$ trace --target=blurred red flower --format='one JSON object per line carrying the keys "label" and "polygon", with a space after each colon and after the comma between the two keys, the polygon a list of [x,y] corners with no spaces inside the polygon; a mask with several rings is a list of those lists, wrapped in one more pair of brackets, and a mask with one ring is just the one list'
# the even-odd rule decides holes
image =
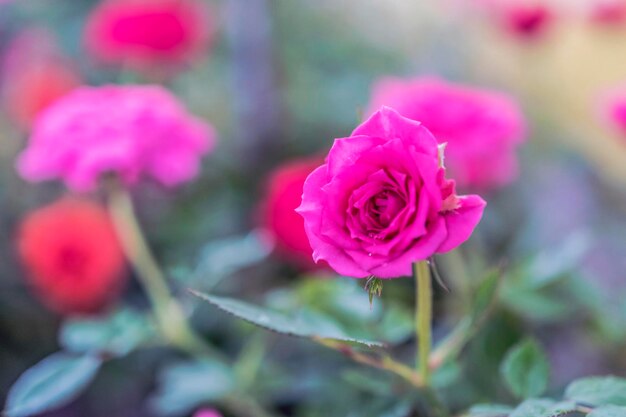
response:
{"label": "blurred red flower", "polygon": [[30,213],[21,224],[18,241],[19,254],[27,271],[27,278],[32,287],[43,303],[56,312],[63,314],[82,314],[99,312],[117,298],[124,286],[126,279],[124,255],[107,212],[97,204],[81,200],[64,199]]}
{"label": "blurred red flower", "polygon": [[126,66],[136,70],[154,70],[153,66],[170,64],[175,65],[187,62],[208,46],[212,32],[207,10],[203,2],[195,0],[103,0],[92,12],[88,19],[85,34],[85,44],[90,53],[104,62]]}
{"label": "blurred red flower", "polygon": [[307,177],[312,171],[323,163],[323,158],[313,158],[292,160],[278,167],[269,175],[266,185],[266,193],[261,207],[262,223],[274,237],[277,253],[288,261],[304,269],[319,269],[320,265],[316,265],[312,257],[312,249],[305,231],[303,218],[294,211],[301,203],[304,183]]}
{"label": "blurred red flower", "polygon": [[49,34],[40,30],[27,30],[13,40],[8,47],[7,52],[4,58],[1,84],[3,105],[12,120],[22,128],[29,128],[38,114],[58,98],[75,88],[81,83],[80,77],[69,61],[59,51],[57,45],[52,42]]}

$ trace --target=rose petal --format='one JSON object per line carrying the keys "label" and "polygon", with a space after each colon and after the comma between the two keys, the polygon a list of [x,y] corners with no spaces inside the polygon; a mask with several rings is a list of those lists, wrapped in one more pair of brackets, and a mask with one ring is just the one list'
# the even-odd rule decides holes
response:
{"label": "rose petal", "polygon": [[373,114],[369,119],[354,130],[351,136],[357,136],[362,135],[381,138],[393,139],[400,138],[407,145],[413,145],[420,152],[432,156],[438,156],[437,139],[418,121],[412,120],[402,116],[395,110],[389,107],[383,106],[380,110]]}
{"label": "rose petal", "polygon": [[445,253],[455,248],[467,240],[470,236],[482,217],[486,202],[480,197],[476,195],[471,195],[459,197],[460,205],[456,210],[446,213],[443,217],[445,220],[448,234],[445,240],[437,250],[438,253]]}

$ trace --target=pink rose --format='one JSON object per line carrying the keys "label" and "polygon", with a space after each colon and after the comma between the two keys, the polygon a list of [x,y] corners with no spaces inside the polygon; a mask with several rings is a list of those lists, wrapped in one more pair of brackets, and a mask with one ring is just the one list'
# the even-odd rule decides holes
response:
{"label": "pink rose", "polygon": [[201,156],[212,149],[214,142],[214,133],[211,126],[188,113],[184,107],[170,92],[159,86],[105,86],[101,87],[82,87],[57,100],[40,114],[35,123],[28,146],[19,157],[17,164],[20,174],[27,180],[38,181],[58,178],[64,180],[68,187],[77,191],[88,191],[94,188],[102,174],[116,173],[128,184],[134,183],[142,176],[148,176],[167,186],[173,186],[192,179],[198,173]]}
{"label": "pink rose", "polygon": [[368,115],[384,105],[392,107],[405,117],[422,122],[427,129],[431,131],[440,143],[447,143],[446,152],[446,165],[452,175],[460,186],[473,186],[485,189],[504,186],[518,177],[518,166],[515,149],[524,141],[526,129],[524,117],[517,103],[507,95],[488,90],[450,83],[435,77],[424,77],[415,79],[383,78],[374,84]]}
{"label": "pink rose", "polygon": [[315,261],[324,260],[336,271],[343,275],[362,278],[372,275],[382,278],[389,278],[410,275],[412,262],[424,260],[435,254],[450,251],[468,239],[481,217],[486,203],[478,196],[456,196],[454,181],[444,179],[445,171],[440,165],[439,147],[436,139],[422,124],[402,116],[391,108],[384,107],[357,128],[349,138],[336,139],[328,155],[326,163],[311,173],[305,182],[301,204],[297,211],[304,217],[305,228],[311,244]]}
{"label": "pink rose", "polygon": [[626,138],[626,85],[622,85],[614,88],[606,92],[601,96],[599,105],[600,117],[605,124],[614,130],[624,138]]}
{"label": "pink rose", "polygon": [[196,0],[103,0],[93,11],[88,18],[85,35],[86,47],[92,55],[104,62],[126,66],[140,70],[148,70],[163,69],[155,66],[184,64],[201,53],[210,43],[212,31],[207,8],[204,2]]}

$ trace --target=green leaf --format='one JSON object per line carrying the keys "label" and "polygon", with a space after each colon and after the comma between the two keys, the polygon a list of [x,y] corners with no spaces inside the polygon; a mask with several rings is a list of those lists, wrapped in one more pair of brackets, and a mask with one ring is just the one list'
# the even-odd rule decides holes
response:
{"label": "green leaf", "polygon": [[447,387],[451,385],[457,381],[461,375],[461,368],[459,364],[455,361],[450,360],[445,362],[442,366],[438,367],[433,374],[432,381],[432,385],[436,388],[441,389]]}
{"label": "green leaf", "polygon": [[555,402],[551,400],[543,399],[530,399],[525,401],[516,408],[508,417],[547,417],[551,415],[551,411],[555,404]]}
{"label": "green leaf", "polygon": [[302,318],[296,319],[290,317],[284,314],[259,307],[234,299],[214,296],[190,290],[190,292],[220,309],[236,317],[263,328],[270,331],[291,336],[310,338],[332,339],[344,342],[368,346],[369,347],[378,346],[382,346],[382,343],[351,338],[345,335],[338,329],[332,329],[320,330],[316,324]]}
{"label": "green leaf", "polygon": [[596,409],[587,415],[587,417],[622,417],[626,416],[626,407],[615,406],[609,405],[611,406],[604,406]]}
{"label": "green leaf", "polygon": [[541,252],[531,260],[530,264],[526,267],[525,276],[525,283],[529,288],[538,289],[549,285],[576,268],[580,264],[591,247],[592,243],[592,238],[588,232],[582,231],[577,231],[566,237],[557,247]]}
{"label": "green leaf", "polygon": [[480,321],[489,310],[496,300],[500,282],[501,282],[502,273],[499,267],[488,273],[484,279],[480,283],[474,294],[470,315],[473,323]]}
{"label": "green leaf", "polygon": [[77,397],[95,377],[102,363],[101,359],[90,355],[84,356],[75,356],[64,353],[55,353],[41,361],[23,373],[12,387],[8,393],[5,413],[6,417],[22,417],[34,415],[63,406]]}
{"label": "green leaf", "polygon": [[513,347],[508,351],[501,365],[500,370],[503,377],[512,393],[521,398],[525,398],[534,397],[542,394],[545,390],[547,386],[549,375],[549,364],[543,351],[539,345],[533,339],[526,339]]}
{"label": "green leaf", "polygon": [[244,236],[235,236],[213,241],[203,247],[200,261],[193,271],[186,272],[184,277],[180,277],[188,284],[200,286],[205,289],[214,287],[223,279],[237,271],[255,264],[266,258],[273,250],[270,237],[260,230],[255,230]]}
{"label": "green leaf", "polygon": [[571,313],[574,308],[570,300],[564,300],[562,295],[558,294],[551,294],[546,291],[541,292],[524,288],[514,283],[510,283],[504,286],[502,293],[502,298],[505,304],[513,311],[524,317],[534,321],[553,322],[565,319]]}
{"label": "green leaf", "polygon": [[566,398],[575,401],[596,406],[609,405],[626,406],[626,379],[611,376],[609,377],[591,377],[578,380],[571,383],[567,388],[565,392]]}
{"label": "green leaf", "polygon": [[114,312],[108,316],[97,318],[70,319],[64,322],[59,334],[60,343],[66,350],[76,353],[94,353],[103,352],[117,356],[124,356],[157,334],[153,324],[145,315],[130,309],[123,309]]}
{"label": "green leaf", "polygon": [[165,369],[159,376],[159,389],[150,399],[150,406],[158,415],[165,416],[187,414],[201,404],[217,400],[231,393],[235,386],[233,374],[227,366],[219,362],[207,360],[182,363]]}
{"label": "green leaf", "polygon": [[467,417],[504,417],[509,415],[514,409],[509,406],[498,404],[477,404],[479,405],[472,406],[468,412]]}

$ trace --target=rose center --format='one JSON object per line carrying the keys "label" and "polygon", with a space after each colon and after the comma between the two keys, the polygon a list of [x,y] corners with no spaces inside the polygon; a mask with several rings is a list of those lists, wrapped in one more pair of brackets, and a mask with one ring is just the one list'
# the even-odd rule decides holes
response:
{"label": "rose center", "polygon": [[60,250],[57,256],[58,267],[65,273],[75,276],[81,276],[87,264],[88,258],[84,252],[72,247],[65,247]]}
{"label": "rose center", "polygon": [[403,199],[396,193],[392,191],[384,190],[373,196],[369,202],[368,212],[378,225],[382,227],[387,227],[395,218],[402,209],[404,205]]}

